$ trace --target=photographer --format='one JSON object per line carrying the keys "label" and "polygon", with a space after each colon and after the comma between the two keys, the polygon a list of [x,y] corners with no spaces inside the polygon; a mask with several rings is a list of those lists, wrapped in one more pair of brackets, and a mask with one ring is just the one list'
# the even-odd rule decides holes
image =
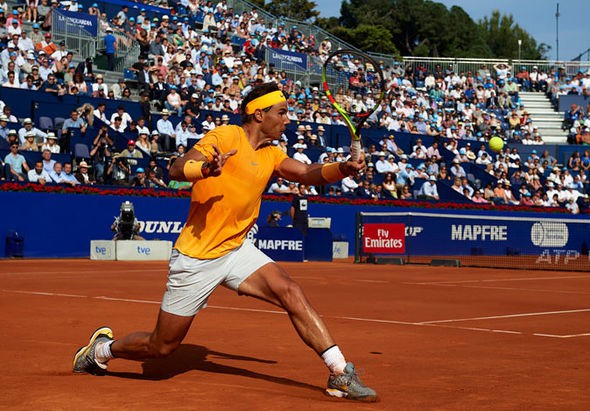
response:
{"label": "photographer", "polygon": [[270,213],[267,219],[267,226],[272,227],[280,227],[280,222],[282,215],[283,214],[279,211],[274,210]]}
{"label": "photographer", "polygon": [[113,140],[109,136],[107,125],[103,125],[99,131],[93,142],[93,146],[89,154],[95,169],[95,179],[100,183],[105,183],[105,169],[111,164]]}
{"label": "photographer", "polygon": [[111,182],[113,185],[124,186],[129,186],[130,167],[126,158],[118,156],[115,156],[109,167],[107,171],[107,176],[111,177]]}
{"label": "photographer", "polygon": [[133,204],[129,201],[126,201],[121,204],[119,216],[115,218],[115,220],[110,229],[115,233],[113,240],[143,240],[143,238],[138,235],[140,228],[139,222],[135,216]]}

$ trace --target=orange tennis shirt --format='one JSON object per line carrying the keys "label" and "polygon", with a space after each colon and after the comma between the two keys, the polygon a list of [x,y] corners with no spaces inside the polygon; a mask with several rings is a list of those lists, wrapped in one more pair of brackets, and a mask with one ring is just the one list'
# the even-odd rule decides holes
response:
{"label": "orange tennis shirt", "polygon": [[247,234],[258,218],[262,195],[270,178],[279,165],[288,156],[274,144],[255,150],[250,144],[243,129],[238,126],[229,125],[218,127],[208,133],[193,147],[211,160],[214,150],[211,145],[216,145],[222,154],[234,149],[238,152],[226,161],[220,176],[201,179],[194,183],[191,195],[191,202],[187,222],[176,241],[175,248],[185,255],[201,259],[213,259],[224,255],[242,244]]}

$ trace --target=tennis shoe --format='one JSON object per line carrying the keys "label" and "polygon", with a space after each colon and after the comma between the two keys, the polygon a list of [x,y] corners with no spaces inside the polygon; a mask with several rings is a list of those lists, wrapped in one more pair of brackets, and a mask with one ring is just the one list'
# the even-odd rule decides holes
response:
{"label": "tennis shoe", "polygon": [[327,385],[326,394],[330,396],[366,402],[373,402],[377,401],[378,397],[377,393],[372,389],[363,384],[356,372],[353,363],[348,362],[342,374],[334,375],[330,375]]}
{"label": "tennis shoe", "polygon": [[92,335],[89,341],[88,345],[80,348],[76,353],[73,360],[73,371],[76,373],[87,373],[95,375],[104,375],[106,372],[107,364],[98,362],[95,358],[95,352],[97,344],[101,343],[105,343],[113,340],[113,333],[111,329],[107,327],[99,327]]}

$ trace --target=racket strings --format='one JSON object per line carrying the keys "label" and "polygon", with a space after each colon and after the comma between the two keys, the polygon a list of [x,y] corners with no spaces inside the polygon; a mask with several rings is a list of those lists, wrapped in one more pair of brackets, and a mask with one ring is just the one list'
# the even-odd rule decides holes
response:
{"label": "racket strings", "polygon": [[379,71],[375,70],[373,62],[367,60],[363,57],[349,54],[333,54],[326,64],[326,70],[327,82],[330,93],[328,97],[331,101],[333,100],[337,103],[352,117],[363,118],[369,116],[382,99],[382,91],[383,80]]}

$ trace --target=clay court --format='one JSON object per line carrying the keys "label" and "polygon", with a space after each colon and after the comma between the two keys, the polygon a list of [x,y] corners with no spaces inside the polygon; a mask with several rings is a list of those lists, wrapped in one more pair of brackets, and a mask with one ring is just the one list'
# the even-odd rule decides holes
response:
{"label": "clay court", "polygon": [[0,320],[3,326],[0,359],[2,365],[0,407],[6,409],[49,410],[95,409],[136,410],[198,409],[203,410],[337,410],[348,409],[403,410],[537,409],[590,410],[590,274],[563,272],[354,264],[350,262],[283,264],[306,291],[310,300],[323,316],[348,359],[355,362],[363,380],[381,394],[381,401],[373,405],[330,399],[322,394],[328,374],[320,359],[300,341],[285,314],[273,306],[219,288],[209,301],[209,307],[198,315],[182,347],[169,358],[144,362],[112,361],[107,376],[72,375],[71,357],[99,325],[110,325],[117,336],[153,327],[165,281],[167,263],[98,262],[86,260],[3,260],[0,276]]}

